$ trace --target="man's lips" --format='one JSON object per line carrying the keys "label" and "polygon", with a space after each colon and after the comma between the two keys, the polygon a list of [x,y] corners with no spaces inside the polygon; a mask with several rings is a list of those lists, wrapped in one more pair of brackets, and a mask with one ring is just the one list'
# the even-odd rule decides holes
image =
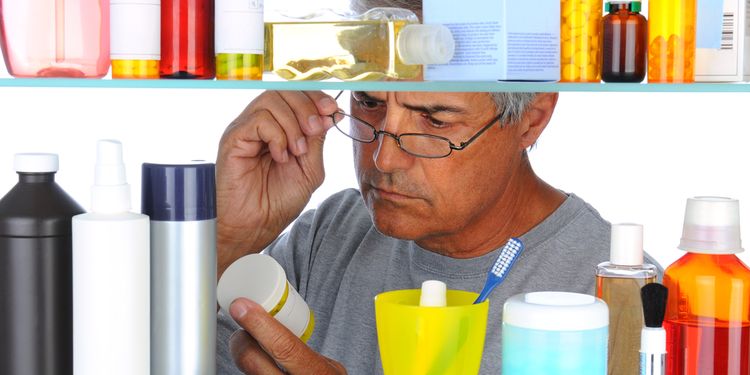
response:
{"label": "man's lips", "polygon": [[375,186],[371,185],[372,189],[381,197],[385,199],[396,200],[417,199],[417,197],[391,189],[382,188]]}

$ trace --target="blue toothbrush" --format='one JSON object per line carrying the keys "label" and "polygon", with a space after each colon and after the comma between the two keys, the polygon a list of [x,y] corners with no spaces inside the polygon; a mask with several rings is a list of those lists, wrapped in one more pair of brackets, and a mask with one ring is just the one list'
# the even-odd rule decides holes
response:
{"label": "blue toothbrush", "polygon": [[492,267],[488,272],[488,276],[483,289],[474,304],[484,302],[495,287],[503,282],[510,270],[525,248],[523,242],[517,238],[510,238],[501,250],[500,254]]}

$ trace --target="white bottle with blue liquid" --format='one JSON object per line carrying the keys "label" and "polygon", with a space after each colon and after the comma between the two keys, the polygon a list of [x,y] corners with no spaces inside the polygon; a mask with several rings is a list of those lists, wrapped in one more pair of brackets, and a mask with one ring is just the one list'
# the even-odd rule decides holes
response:
{"label": "white bottle with blue liquid", "polygon": [[589,295],[564,292],[536,292],[516,295],[506,301],[503,310],[502,340],[502,373],[517,375],[548,374],[602,375],[607,373],[607,351],[609,312],[607,305],[601,300]]}

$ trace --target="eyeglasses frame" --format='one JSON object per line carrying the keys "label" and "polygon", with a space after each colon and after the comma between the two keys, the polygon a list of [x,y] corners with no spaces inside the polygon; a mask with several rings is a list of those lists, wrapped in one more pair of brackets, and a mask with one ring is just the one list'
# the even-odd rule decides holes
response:
{"label": "eyeglasses frame", "polygon": [[[345,112],[340,109],[330,115],[334,126],[343,134],[353,140],[362,143],[372,143],[376,141],[381,134],[389,136],[394,139],[401,150],[411,155],[418,157],[434,159],[443,158],[450,156],[454,150],[460,151],[466,148],[496,123],[501,120],[504,114],[502,112],[496,116],[467,140],[458,145],[454,144],[451,140],[445,137],[426,133],[404,133],[397,135],[384,130],[379,130],[374,126],[368,122]],[[402,147],[401,140],[402,136],[420,136],[438,139],[447,142],[449,146],[449,150],[447,154],[439,156],[434,156],[422,155],[411,152]],[[370,127],[373,132],[373,138],[367,141],[354,138],[339,128],[336,119],[336,115],[342,115],[358,121]],[[335,100],[337,100],[343,92],[343,90],[336,95]]]}

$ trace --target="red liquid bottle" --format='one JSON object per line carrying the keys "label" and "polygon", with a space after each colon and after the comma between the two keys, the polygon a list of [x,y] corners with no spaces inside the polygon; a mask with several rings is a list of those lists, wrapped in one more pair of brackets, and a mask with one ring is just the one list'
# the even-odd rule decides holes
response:
{"label": "red liquid bottle", "polygon": [[215,77],[214,48],[214,5],[213,0],[162,0],[161,7],[161,49],[160,78],[203,79],[211,79]]}
{"label": "red liquid bottle", "polygon": [[742,251],[739,230],[739,205],[737,200],[723,198],[699,197],[688,200],[680,248],[689,251],[665,270],[664,284],[669,290],[664,327],[667,333],[667,375],[750,375],[750,270],[734,253]]}

